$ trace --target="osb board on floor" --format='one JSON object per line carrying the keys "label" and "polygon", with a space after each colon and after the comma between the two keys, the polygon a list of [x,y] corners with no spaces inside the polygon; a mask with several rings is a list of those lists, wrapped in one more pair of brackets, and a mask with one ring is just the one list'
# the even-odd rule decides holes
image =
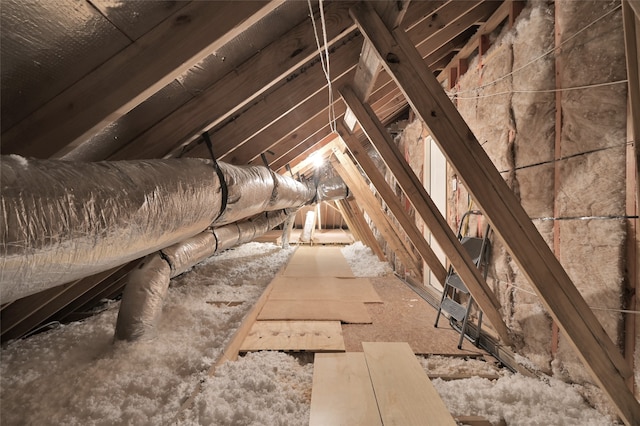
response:
{"label": "osb board on floor", "polygon": [[383,342],[364,342],[363,347],[367,365],[373,386],[383,425],[447,425],[456,426],[455,421],[437,392],[409,346],[406,342],[387,343]]}
{"label": "osb board on floor", "polygon": [[317,230],[313,233],[312,240],[311,238],[313,244],[333,244],[340,245],[338,244],[347,245],[352,243],[355,241],[351,233],[347,231],[340,229],[330,229],[328,230]]}
{"label": "osb board on floor", "polygon": [[346,301],[325,301],[309,300],[305,301],[287,300],[268,300],[258,315],[258,321],[277,320],[298,320],[339,321],[346,323],[353,323],[362,324],[371,323],[371,318],[364,303],[360,302]]}
{"label": "osb board on floor", "polygon": [[[302,230],[298,229],[293,229],[289,239],[290,244],[294,245],[299,244],[317,244],[321,245],[325,244],[330,245],[347,245],[352,244],[355,240],[350,231],[341,229],[315,230],[311,242],[303,243],[300,240],[300,235],[302,234]],[[252,240],[258,242],[270,242],[276,244],[282,244],[282,230],[272,230]]]}
{"label": "osb board on floor", "polygon": [[367,278],[325,277],[306,277],[302,279],[299,277],[279,276],[274,279],[273,286],[269,299],[272,300],[306,300],[327,301],[332,300],[353,301],[373,303],[383,302]]}
{"label": "osb board on floor", "polygon": [[441,318],[438,328],[434,328],[435,319],[437,311],[412,291],[396,277],[384,277],[370,278],[374,288],[383,300],[383,304],[367,304],[366,306],[372,320],[372,324],[343,324],[343,335],[347,352],[359,352],[363,351],[361,342],[386,342],[399,341],[408,342],[413,351],[417,354],[437,354],[459,356],[478,356],[488,354],[465,339],[462,350],[457,349],[459,334],[450,327],[446,318]]}
{"label": "osb board on floor", "polygon": [[343,425],[364,426],[373,426],[382,425],[377,403],[366,362],[364,352],[352,352],[350,353],[328,353],[315,355],[309,426]]}
{"label": "osb board on floor", "polygon": [[256,321],[240,347],[240,352],[265,350],[314,351],[344,351],[344,343],[340,321]]}
{"label": "osb board on floor", "polygon": [[283,272],[283,276],[310,277],[353,277],[353,273],[346,260],[342,254],[339,247],[309,246],[304,246],[297,249]]}

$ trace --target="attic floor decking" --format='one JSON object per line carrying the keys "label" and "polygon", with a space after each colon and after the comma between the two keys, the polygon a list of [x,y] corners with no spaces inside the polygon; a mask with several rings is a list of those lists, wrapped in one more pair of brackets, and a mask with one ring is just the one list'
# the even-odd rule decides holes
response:
{"label": "attic floor decking", "polygon": [[[333,229],[315,230],[310,242],[305,243],[299,240],[302,233],[302,229],[293,229],[290,236],[290,243],[293,245],[344,245],[353,243],[355,241],[352,235],[349,231],[341,229]],[[272,230],[257,238],[253,241],[264,242],[271,242],[277,244],[281,244],[282,240],[282,230]]]}
{"label": "attic floor decking", "polygon": [[[457,349],[458,333],[449,327],[446,321],[441,321],[437,329],[433,327],[436,313],[434,308],[414,293],[396,277],[348,278],[352,274],[338,247],[304,246],[298,249],[281,274],[275,278],[269,296],[257,316],[257,322],[278,321],[342,321],[342,338],[346,352],[362,352],[362,342],[407,342],[415,354],[434,354],[456,356],[479,356],[487,354],[468,342],[464,342],[462,350]],[[274,339],[266,339],[273,345],[263,349],[286,350],[326,351],[326,342],[317,342],[311,338],[306,340],[318,346],[305,348],[298,346],[292,350],[292,343],[286,337],[281,348],[274,346]],[[260,327],[254,329],[253,323],[249,339],[255,338],[255,333],[261,333]],[[260,350],[253,342],[242,349]],[[324,336],[326,331],[311,331]]]}

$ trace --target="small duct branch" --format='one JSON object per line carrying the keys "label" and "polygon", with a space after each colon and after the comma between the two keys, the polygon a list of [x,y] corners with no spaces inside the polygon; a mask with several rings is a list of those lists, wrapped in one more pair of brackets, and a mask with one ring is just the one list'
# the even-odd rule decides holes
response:
{"label": "small duct branch", "polygon": [[282,223],[290,214],[285,210],[274,212],[265,212],[253,218],[205,231],[184,241],[147,256],[136,270],[129,274],[119,310],[114,339],[131,341],[143,338],[152,338],[157,324],[161,316],[162,308],[169,287],[170,279],[186,271],[193,266],[214,254],[225,250],[239,244],[250,241]]}

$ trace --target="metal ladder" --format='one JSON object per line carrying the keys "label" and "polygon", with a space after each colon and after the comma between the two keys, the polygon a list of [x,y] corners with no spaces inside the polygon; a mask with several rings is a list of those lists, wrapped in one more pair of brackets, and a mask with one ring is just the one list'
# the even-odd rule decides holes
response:
{"label": "metal ladder", "polygon": [[[482,321],[482,311],[478,309],[478,323],[476,337],[472,337],[466,334],[468,319],[473,303],[473,298],[466,286],[454,269],[450,265],[445,282],[443,292],[434,327],[437,328],[441,312],[448,313],[450,325],[456,330],[460,332],[460,337],[457,349],[461,349],[465,334],[477,347],[480,334]],[[470,256],[476,267],[481,269],[485,281],[487,276],[490,247],[489,234],[491,230],[488,223],[482,237],[476,237],[462,236],[462,232],[464,221],[468,219],[470,215],[482,215],[482,212],[475,210],[469,210],[461,218],[457,236],[462,245]],[[465,305],[460,302],[460,297],[461,293],[469,296]]]}

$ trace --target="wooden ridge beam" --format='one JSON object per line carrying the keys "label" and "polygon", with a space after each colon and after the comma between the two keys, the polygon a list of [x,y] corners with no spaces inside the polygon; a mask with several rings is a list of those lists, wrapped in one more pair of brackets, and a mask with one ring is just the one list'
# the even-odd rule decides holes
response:
{"label": "wooden ridge beam", "polygon": [[560,327],[595,380],[612,401],[623,421],[630,425],[640,424],[640,405],[624,381],[634,373],[611,340],[557,259],[528,216],[434,76],[423,67],[422,59],[403,31],[389,31],[373,11],[363,3],[352,8],[352,15],[363,34],[375,47],[385,67],[403,91],[415,111],[427,125],[434,139],[465,184],[522,271],[528,279],[548,311]]}
{"label": "wooden ridge beam", "polygon": [[[414,220],[411,219],[399,201],[396,195],[386,181],[382,174],[377,168],[369,156],[358,138],[351,134],[344,123],[338,123],[338,130],[343,141],[391,211],[413,245],[439,281],[444,287],[447,272],[417,227]],[[347,156],[338,150],[335,150],[334,153],[341,163],[350,161]]]}
{"label": "wooden ridge beam", "polygon": [[334,168],[353,193],[357,201],[356,207],[361,206],[374,223],[376,227],[386,241],[392,249],[400,258],[405,267],[420,275],[420,266],[410,247],[406,247],[405,243],[386,215],[382,213],[380,204],[366,184],[363,177],[356,171],[350,170],[348,163],[343,164],[337,157],[331,161]]}
{"label": "wooden ridge beam", "polygon": [[241,9],[233,2],[192,2],[181,9],[106,62],[16,125],[2,134],[3,152],[45,158],[84,142],[88,136],[105,127],[165,86],[189,68],[252,25],[282,4],[285,0],[276,0],[266,3],[261,1],[243,2]]}

